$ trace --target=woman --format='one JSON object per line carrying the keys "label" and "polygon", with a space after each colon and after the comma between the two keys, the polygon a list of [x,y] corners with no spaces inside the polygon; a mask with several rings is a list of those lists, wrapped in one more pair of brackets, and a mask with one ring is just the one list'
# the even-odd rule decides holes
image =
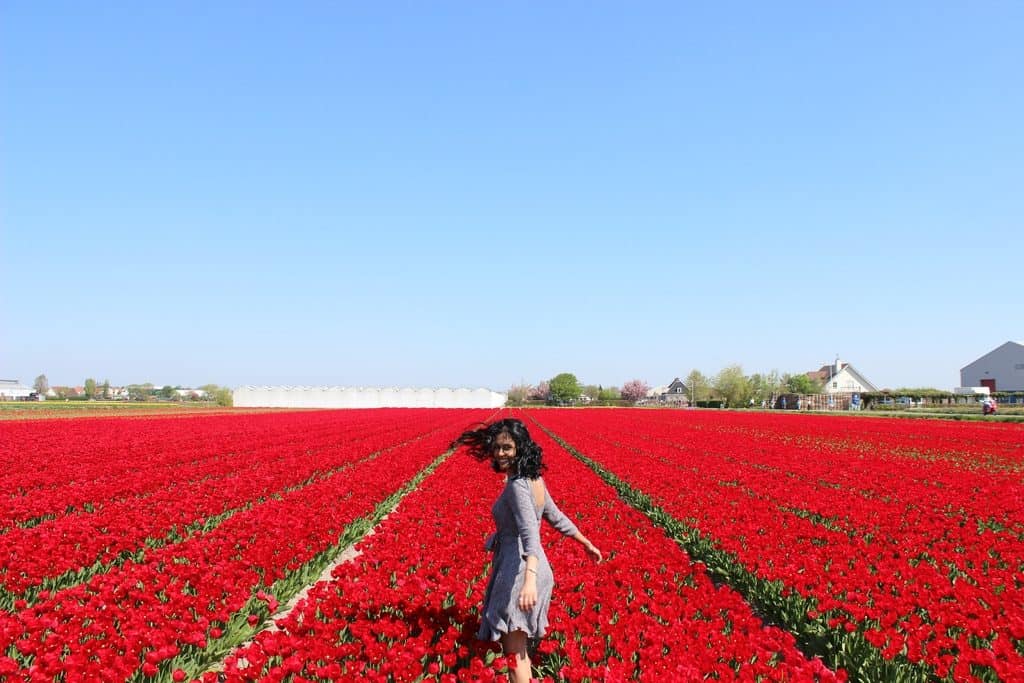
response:
{"label": "woman", "polygon": [[505,487],[491,509],[498,529],[487,541],[486,548],[494,552],[493,567],[485,595],[478,638],[493,641],[500,640],[505,654],[516,654],[515,669],[510,679],[518,683],[528,682],[531,677],[531,664],[527,648],[528,638],[543,637],[548,624],[547,615],[553,584],[553,575],[540,542],[539,525],[542,516],[561,532],[582,544],[587,554],[597,561],[602,559],[601,553],[557,507],[547,492],[541,474],[543,468],[541,447],[532,440],[521,420],[508,418],[462,434],[453,445],[467,445],[470,453],[479,460],[490,460],[494,470],[507,476]]}

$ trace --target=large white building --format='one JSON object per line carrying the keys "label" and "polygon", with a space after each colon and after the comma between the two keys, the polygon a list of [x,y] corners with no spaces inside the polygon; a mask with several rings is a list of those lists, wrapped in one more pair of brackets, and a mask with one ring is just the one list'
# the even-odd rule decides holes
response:
{"label": "large white building", "polygon": [[960,370],[960,383],[962,387],[988,387],[991,392],[1000,391],[1024,391],[1024,343],[1008,341],[964,367]]}
{"label": "large white building", "polygon": [[19,380],[0,379],[0,400],[22,400],[28,398],[30,394],[34,392],[33,388],[28,386],[22,385]]}
{"label": "large white building", "polygon": [[495,408],[504,406],[508,395],[486,389],[410,388],[342,387],[338,386],[322,387],[288,386],[242,386],[233,390],[233,403],[235,407],[337,408],[427,407],[432,408]]}

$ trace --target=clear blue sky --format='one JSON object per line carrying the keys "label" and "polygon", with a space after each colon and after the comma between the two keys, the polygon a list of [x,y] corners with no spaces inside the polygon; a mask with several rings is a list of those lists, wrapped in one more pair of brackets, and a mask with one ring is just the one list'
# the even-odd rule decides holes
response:
{"label": "clear blue sky", "polygon": [[298,3],[226,2],[104,3],[10,1],[0,8],[0,377],[78,385],[88,376],[114,383],[482,386],[501,389],[571,370],[585,383],[617,385],[635,377],[661,385],[696,368],[710,375],[734,362],[751,372],[811,370],[840,355],[879,386],[956,386],[959,368],[1008,340],[1024,340],[1024,2],[695,3],[518,2]]}

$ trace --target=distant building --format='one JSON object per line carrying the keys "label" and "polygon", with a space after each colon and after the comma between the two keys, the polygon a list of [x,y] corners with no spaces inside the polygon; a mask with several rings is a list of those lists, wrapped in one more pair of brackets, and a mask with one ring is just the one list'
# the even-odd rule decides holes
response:
{"label": "distant building", "polygon": [[837,359],[834,364],[822,366],[819,370],[806,373],[806,375],[822,385],[822,394],[848,394],[879,391],[880,390],[850,364]]}
{"label": "distant building", "polygon": [[666,392],[661,395],[661,401],[670,404],[688,406],[689,404],[688,390],[685,384],[677,377],[668,385]]}
{"label": "distant building", "polygon": [[960,386],[965,387],[987,387],[990,392],[1001,391],[1024,391],[1024,343],[1008,341],[964,367],[960,370]]}
{"label": "distant building", "polygon": [[0,400],[23,400],[28,399],[30,395],[34,393],[34,388],[23,385],[19,380],[0,379]]}
{"label": "distant building", "polygon": [[661,400],[662,395],[668,392],[668,385],[659,385],[648,390],[646,394],[646,398],[650,400]]}
{"label": "distant building", "polygon": [[486,389],[448,388],[343,387],[339,386],[306,387],[302,386],[242,386],[233,390],[233,403],[235,407],[285,407],[340,408],[422,407],[445,408],[495,408],[504,406],[508,395]]}

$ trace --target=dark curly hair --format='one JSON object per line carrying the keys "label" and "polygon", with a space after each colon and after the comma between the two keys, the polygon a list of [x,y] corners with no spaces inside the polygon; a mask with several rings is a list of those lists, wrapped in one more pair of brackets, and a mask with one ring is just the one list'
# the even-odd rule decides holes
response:
{"label": "dark curly hair", "polygon": [[452,447],[467,446],[470,454],[480,462],[490,459],[495,449],[495,442],[498,436],[503,433],[508,434],[515,444],[516,452],[513,472],[511,478],[525,477],[531,479],[537,479],[546,467],[542,461],[542,448],[532,440],[526,427],[520,419],[508,418],[471,430],[466,431],[452,443]]}

